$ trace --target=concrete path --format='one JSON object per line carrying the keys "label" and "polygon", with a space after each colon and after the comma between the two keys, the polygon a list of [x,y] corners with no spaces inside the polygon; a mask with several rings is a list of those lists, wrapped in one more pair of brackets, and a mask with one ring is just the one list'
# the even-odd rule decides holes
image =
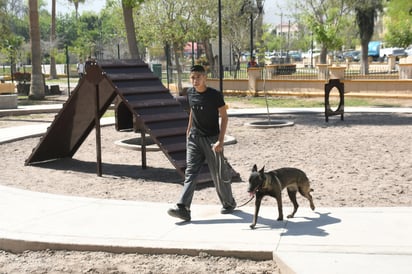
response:
{"label": "concrete path", "polygon": [[[412,207],[395,208],[319,208],[314,211],[301,207],[294,219],[279,222],[274,220],[276,208],[262,206],[256,230],[249,229],[253,214],[253,207],[242,207],[230,215],[220,215],[220,207],[216,205],[192,205],[192,221],[185,223],[167,215],[167,210],[172,204],[86,198],[48,194],[0,186],[0,249],[17,252],[27,250],[57,249],[120,252],[170,253],[196,255],[203,250],[213,255],[245,257],[256,259],[275,259],[283,271],[313,274],[346,273],[406,273],[411,273],[412,267]],[[291,208],[284,208],[286,213]]]}

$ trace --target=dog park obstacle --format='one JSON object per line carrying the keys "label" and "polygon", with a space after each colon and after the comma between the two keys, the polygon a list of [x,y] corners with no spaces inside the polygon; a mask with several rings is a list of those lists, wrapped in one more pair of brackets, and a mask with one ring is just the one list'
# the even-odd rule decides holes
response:
{"label": "dog park obstacle", "polygon": [[[46,132],[25,163],[27,165],[31,165],[64,158],[71,158],[94,128],[96,129],[97,173],[101,176],[100,133],[100,119],[113,102],[115,106],[115,124],[116,130],[130,130],[136,133],[140,133],[143,143],[147,133],[165,155],[183,178],[186,165],[186,130],[188,122],[188,114],[179,102],[153,73],[147,64],[140,60],[119,60],[107,62],[93,63],[88,67],[86,76],[82,78]],[[198,182],[207,182],[212,181],[206,162],[198,177]],[[143,145],[142,151],[142,168],[146,168],[146,151]],[[233,177],[239,176],[232,170]]]}
{"label": "dog park obstacle", "polygon": [[[328,83],[325,84],[324,104],[325,108],[325,121],[328,122],[330,116],[338,115],[342,116],[341,117],[342,122],[344,119],[344,84],[338,79],[330,79]],[[336,109],[332,109],[330,102],[330,93],[336,89],[339,93],[339,103]]]}

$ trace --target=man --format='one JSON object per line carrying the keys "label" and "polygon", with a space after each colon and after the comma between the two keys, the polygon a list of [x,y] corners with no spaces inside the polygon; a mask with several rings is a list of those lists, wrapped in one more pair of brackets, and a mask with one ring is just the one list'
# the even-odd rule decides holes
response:
{"label": "man", "polygon": [[[222,206],[221,213],[226,214],[232,213],[236,207],[236,203],[232,195],[230,171],[223,155],[224,137],[226,132],[228,121],[228,116],[226,111],[226,107],[222,93],[206,85],[207,76],[203,66],[196,65],[191,68],[190,79],[193,87],[188,90],[188,101],[190,109],[189,120],[187,131],[187,166],[185,172],[185,179],[180,198],[175,208],[168,209],[168,215],[188,221],[191,221],[190,208],[196,185],[195,179],[199,172],[205,160],[207,161],[216,190]],[[219,117],[220,115],[221,121],[219,126]]]}
{"label": "man", "polygon": [[255,56],[252,56],[250,60],[247,64],[247,68],[253,67],[257,67],[257,64]]}
{"label": "man", "polygon": [[77,70],[79,78],[82,78],[84,75],[85,69],[84,64],[82,60],[83,59],[80,59],[77,65]]}

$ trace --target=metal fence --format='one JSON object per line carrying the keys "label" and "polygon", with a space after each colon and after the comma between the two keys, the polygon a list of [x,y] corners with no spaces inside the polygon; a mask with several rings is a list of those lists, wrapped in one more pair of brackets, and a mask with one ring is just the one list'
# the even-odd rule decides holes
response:
{"label": "metal fence", "polygon": [[368,74],[362,74],[360,64],[356,63],[357,64],[350,64],[345,71],[345,79],[399,79],[399,68],[398,64],[391,66],[385,63],[370,63],[369,68]]}
{"label": "metal fence", "polygon": [[[385,80],[408,79],[412,79],[412,69],[410,68],[400,67],[403,65],[397,63],[390,65],[386,62],[374,62],[369,64],[369,69],[367,74],[363,74],[361,71],[361,66],[359,62],[353,62],[338,64],[338,67],[345,67],[343,78],[347,80]],[[261,79],[288,80],[307,80],[328,79],[329,75],[328,66],[324,65],[322,69],[320,66],[305,66],[301,64],[298,64],[294,67],[290,65],[261,66]],[[240,69],[233,69],[226,67],[223,72],[223,78],[229,80],[244,79],[248,79],[248,70],[245,66],[241,66]],[[219,72],[217,68],[208,68],[208,78],[214,79],[219,78]],[[177,74],[175,70],[171,70],[168,75],[169,77],[170,83],[177,83],[178,79]],[[185,70],[181,75],[182,82],[189,82],[189,71]],[[162,70],[162,77],[163,81],[167,79],[165,70]]]}

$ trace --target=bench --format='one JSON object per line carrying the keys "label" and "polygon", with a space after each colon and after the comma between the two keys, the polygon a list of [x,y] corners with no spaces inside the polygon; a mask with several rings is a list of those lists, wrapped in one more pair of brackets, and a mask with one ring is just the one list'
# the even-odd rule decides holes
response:
{"label": "bench", "polygon": [[17,102],[18,100],[15,88],[15,85],[12,83],[0,83],[0,109],[10,109],[17,108]]}

